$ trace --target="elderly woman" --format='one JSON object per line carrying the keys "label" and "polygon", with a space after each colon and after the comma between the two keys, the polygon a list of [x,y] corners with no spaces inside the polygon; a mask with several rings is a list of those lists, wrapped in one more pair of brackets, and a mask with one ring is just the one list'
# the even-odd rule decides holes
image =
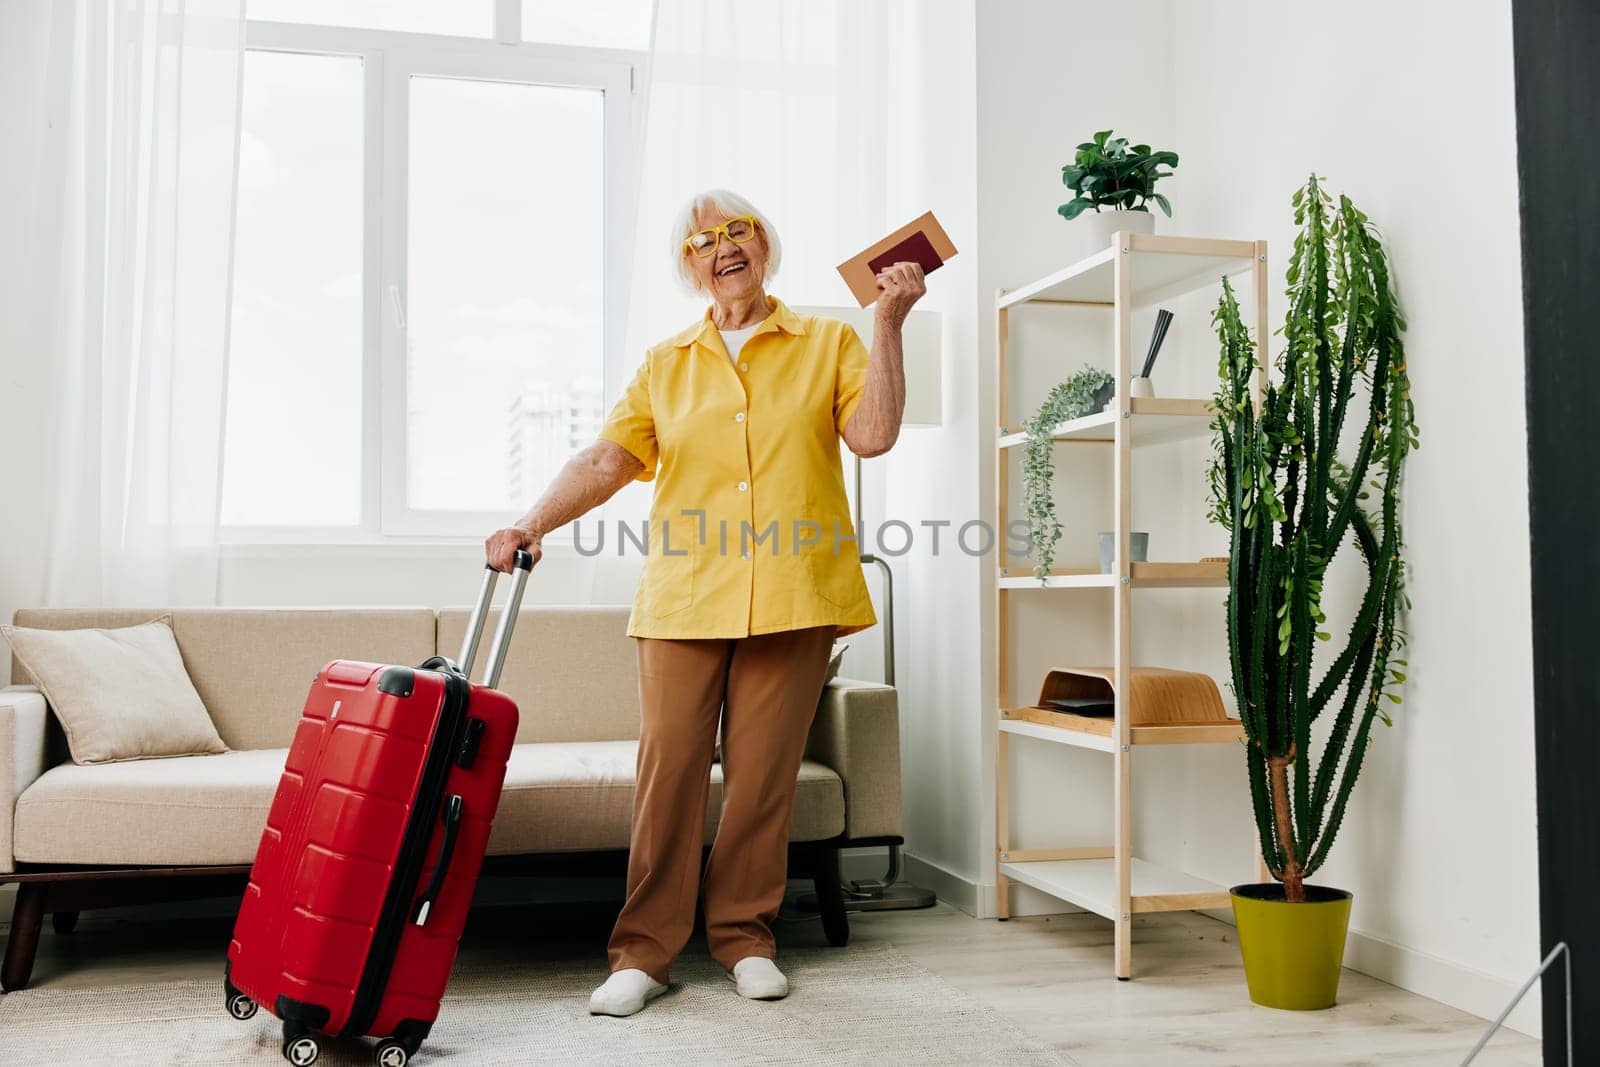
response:
{"label": "elderly woman", "polygon": [[900,328],[925,288],[920,266],[901,262],[882,271],[870,354],[849,324],[796,314],[765,290],[782,257],[778,235],[763,214],[741,196],[716,189],[687,203],[671,237],[674,271],[711,303],[702,320],[650,350],[593,443],[572,458],[521,521],[487,538],[489,564],[508,571],[519,547],[539,559],[542,536],[595,508],[632,480],[655,481],[647,553],[627,631],[636,641],[642,719],[625,901],[608,944],[611,977],[591,995],[590,1013],[629,1016],[667,988],[669,967],[692,933],[710,771],[721,716],[724,795],[720,823],[703,879],[708,948],[745,998],[776,999],[787,994],[771,928],[785,891],[789,823],[798,772],[835,637],[875,624],[849,516],[837,440],[862,457],[883,454],[897,441],[905,399]]}

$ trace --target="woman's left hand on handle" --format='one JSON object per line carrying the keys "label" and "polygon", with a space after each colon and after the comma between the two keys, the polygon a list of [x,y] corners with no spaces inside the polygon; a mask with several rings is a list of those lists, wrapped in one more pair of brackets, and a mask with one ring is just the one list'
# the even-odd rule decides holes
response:
{"label": "woman's left hand on handle", "polygon": [[486,539],[485,546],[487,564],[502,573],[511,573],[517,550],[525,550],[531,555],[533,563],[537,564],[542,555],[541,537],[520,526],[515,525],[497,530]]}

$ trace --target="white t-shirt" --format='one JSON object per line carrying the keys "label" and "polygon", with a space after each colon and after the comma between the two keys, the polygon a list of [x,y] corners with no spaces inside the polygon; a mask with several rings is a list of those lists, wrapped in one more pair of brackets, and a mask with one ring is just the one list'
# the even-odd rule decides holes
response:
{"label": "white t-shirt", "polygon": [[759,326],[759,322],[757,325],[735,330],[720,330],[721,336],[726,349],[731,360],[736,364],[742,347]]}

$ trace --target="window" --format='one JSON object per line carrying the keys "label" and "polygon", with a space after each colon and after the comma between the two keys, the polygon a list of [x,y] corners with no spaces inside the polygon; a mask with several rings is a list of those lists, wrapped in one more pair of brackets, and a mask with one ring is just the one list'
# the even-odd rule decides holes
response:
{"label": "window", "polygon": [[225,525],[353,526],[361,522],[362,330],[363,63],[360,57],[250,51],[245,57],[235,237],[234,281],[221,516]]}
{"label": "window", "polygon": [[649,48],[654,0],[522,0],[522,35],[525,40],[561,44],[641,50]]}
{"label": "window", "polygon": [[[226,538],[235,541],[361,541],[400,537],[477,538],[520,514],[572,453],[592,441],[609,403],[626,383],[621,346],[636,183],[634,71],[644,56],[618,48],[648,40],[648,0],[608,0],[607,10],[642,16],[643,29],[552,19],[537,0],[483,0],[446,4],[409,0],[249,0],[222,512]],[[546,29],[537,44],[508,39],[525,24]]]}
{"label": "window", "polygon": [[495,5],[493,0],[248,0],[246,12],[249,19],[432,34],[488,37],[494,35]]}
{"label": "window", "polygon": [[[407,428],[406,496],[412,508],[441,512],[462,507],[501,511],[526,507],[570,454],[575,429],[598,429],[602,396],[582,384],[603,378],[603,94],[590,90],[437,77],[411,78],[408,175]],[[566,411],[580,406],[576,424]]]}

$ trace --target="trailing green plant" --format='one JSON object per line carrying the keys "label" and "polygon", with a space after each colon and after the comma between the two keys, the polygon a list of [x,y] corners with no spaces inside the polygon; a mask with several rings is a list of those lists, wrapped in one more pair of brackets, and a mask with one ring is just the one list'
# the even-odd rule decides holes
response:
{"label": "trailing green plant", "polygon": [[[1221,346],[1211,469],[1211,518],[1230,532],[1227,620],[1231,678],[1244,729],[1247,773],[1263,856],[1289,901],[1304,901],[1304,881],[1322,866],[1340,827],[1376,722],[1392,724],[1384,702],[1401,703],[1398,687],[1405,681],[1401,613],[1408,608],[1399,501],[1405,459],[1419,443],[1401,335],[1405,329],[1381,238],[1346,195],[1333,202],[1314,175],[1292,198],[1297,234],[1286,273],[1289,306],[1274,374],[1259,384],[1255,351],[1227,282],[1213,319]],[[1338,552],[1352,542],[1360,556],[1365,587],[1343,644],[1317,676],[1314,648],[1332,639],[1322,607],[1325,575]],[[1314,760],[1312,728],[1330,708],[1334,716]],[[1344,435],[1346,417],[1365,408],[1361,437]]]}
{"label": "trailing green plant", "polygon": [[1061,534],[1061,526],[1056,514],[1052,489],[1054,472],[1052,434],[1059,424],[1093,412],[1104,402],[1095,395],[1112,384],[1113,378],[1105,371],[1088,365],[1053,387],[1033,417],[1025,423],[1026,437],[1023,461],[1023,486],[1031,543],[1036,562],[1036,574],[1043,581],[1048,575]]}
{"label": "trailing green plant", "polygon": [[1089,208],[1149,212],[1147,201],[1155,201],[1169,218],[1172,210],[1167,198],[1153,189],[1157,180],[1172,176],[1172,170],[1161,171],[1162,166],[1177,168],[1179,156],[1172,151],[1154,151],[1146,144],[1130,146],[1126,138],[1113,138],[1111,129],[1095,133],[1092,140],[1078,145],[1072,162],[1062,166],[1062,181],[1075,195],[1073,200],[1059,206],[1058,213],[1070,221]]}

